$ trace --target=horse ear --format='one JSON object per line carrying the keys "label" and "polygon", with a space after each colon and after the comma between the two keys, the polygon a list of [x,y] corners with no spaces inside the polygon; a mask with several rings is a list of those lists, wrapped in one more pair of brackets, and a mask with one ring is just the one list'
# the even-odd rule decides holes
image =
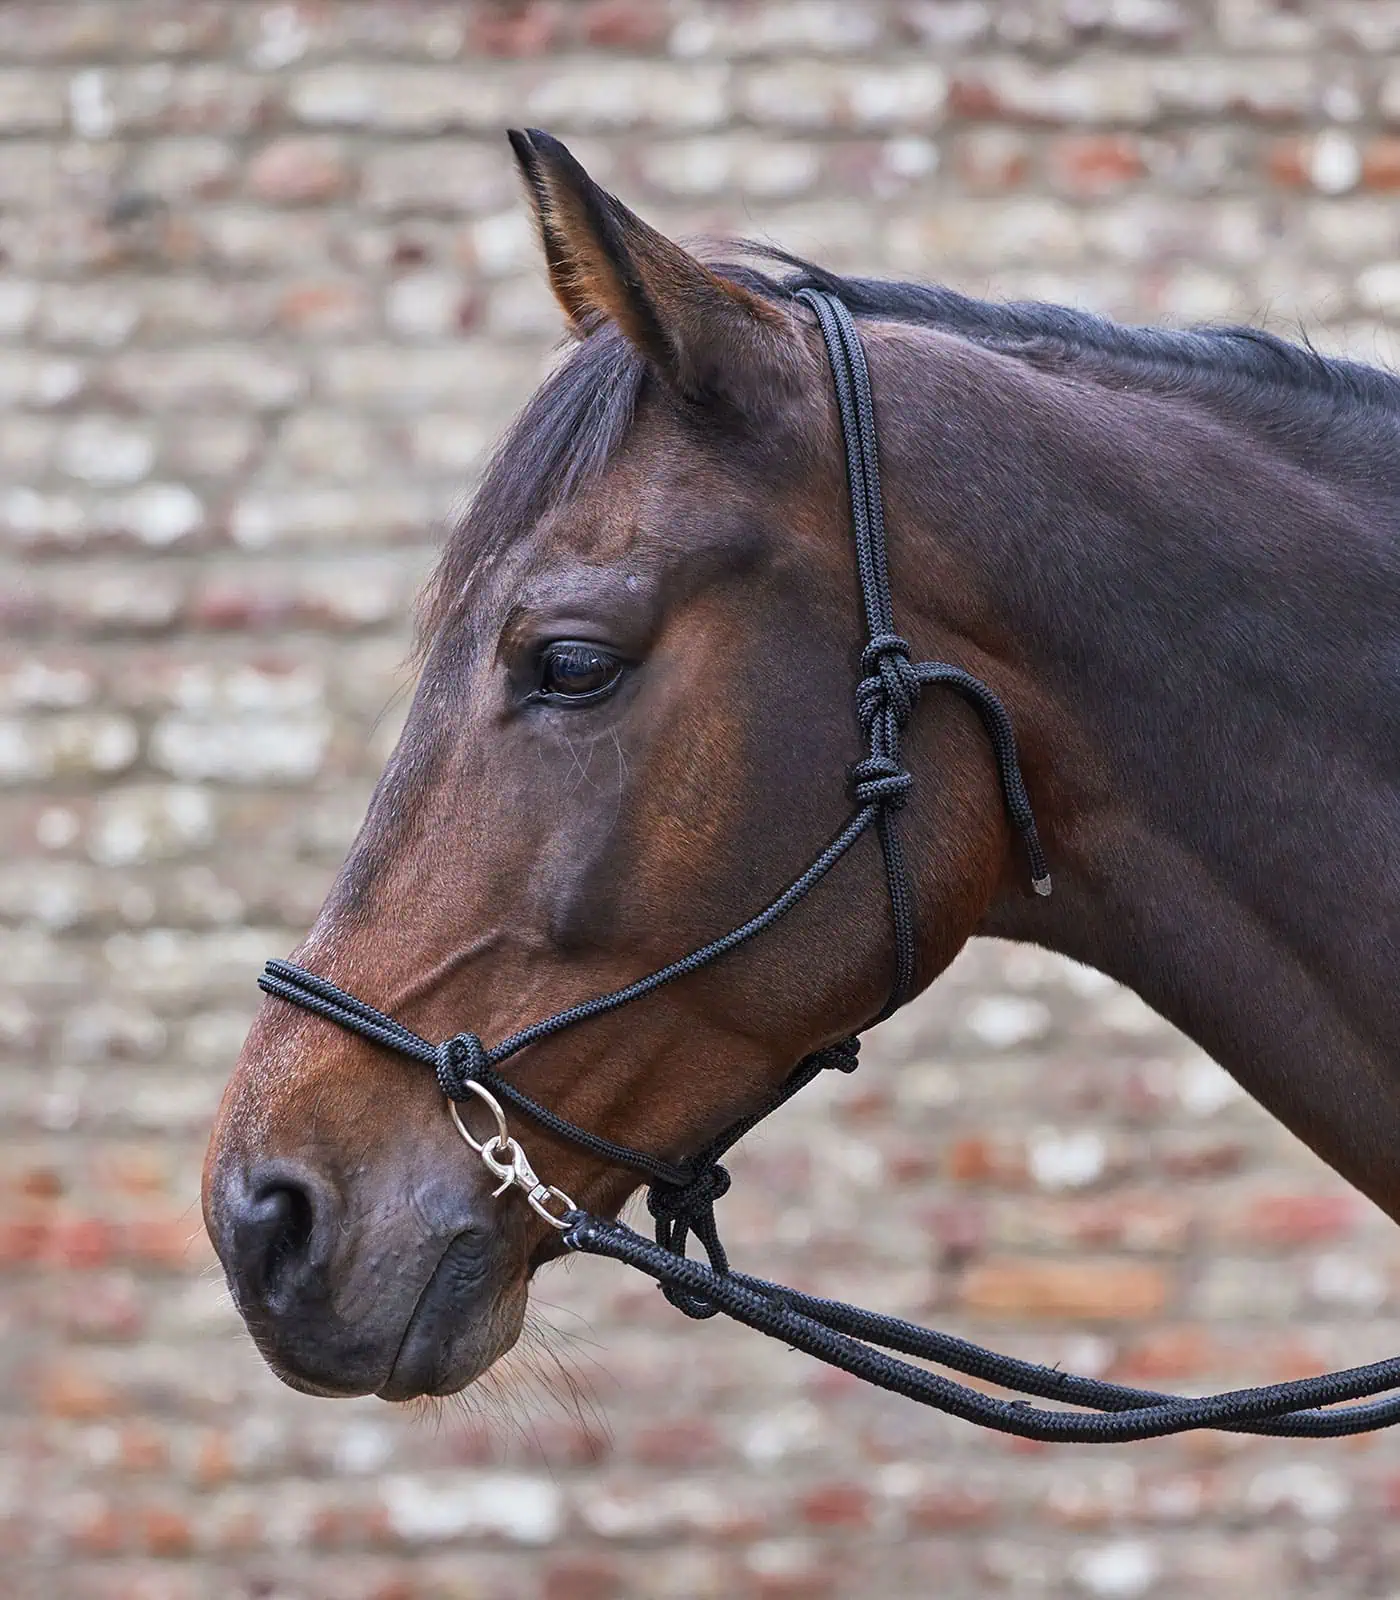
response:
{"label": "horse ear", "polygon": [[527,190],[543,247],[551,288],[574,329],[582,335],[597,321],[597,314],[584,295],[578,265],[569,248],[566,237],[556,224],[545,177],[545,170],[533,140],[547,137],[532,131],[510,129],[508,136]]}
{"label": "horse ear", "polygon": [[612,321],[670,385],[691,400],[721,398],[748,412],[796,390],[800,378],[802,345],[789,309],[716,274],[681,247],[651,227],[593,181],[562,143],[540,130],[511,130],[509,137],[532,199],[554,293],[576,330],[585,335],[602,321]]}

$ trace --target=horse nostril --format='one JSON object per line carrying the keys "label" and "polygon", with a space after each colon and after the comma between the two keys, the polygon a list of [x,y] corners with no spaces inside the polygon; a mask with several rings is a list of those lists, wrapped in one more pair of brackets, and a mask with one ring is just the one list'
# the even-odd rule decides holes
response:
{"label": "horse nostril", "polygon": [[284,1264],[304,1254],[311,1238],[313,1214],[311,1201],[304,1191],[286,1186],[279,1186],[268,1191],[255,1205],[258,1226],[263,1232],[266,1242],[264,1271],[270,1287],[275,1283]]}
{"label": "horse nostril", "polygon": [[325,1181],[309,1171],[284,1162],[269,1162],[249,1172],[245,1191],[235,1206],[232,1233],[234,1271],[241,1291],[240,1298],[271,1306],[306,1289],[322,1268],[333,1228],[334,1193]]}

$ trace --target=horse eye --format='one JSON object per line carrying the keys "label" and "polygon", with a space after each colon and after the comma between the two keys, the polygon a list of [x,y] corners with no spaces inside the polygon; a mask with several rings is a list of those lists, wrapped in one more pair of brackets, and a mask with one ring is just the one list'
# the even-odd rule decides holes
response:
{"label": "horse eye", "polygon": [[572,641],[561,641],[549,644],[541,654],[539,696],[548,700],[582,703],[600,699],[614,688],[622,676],[625,664],[609,651],[587,643]]}

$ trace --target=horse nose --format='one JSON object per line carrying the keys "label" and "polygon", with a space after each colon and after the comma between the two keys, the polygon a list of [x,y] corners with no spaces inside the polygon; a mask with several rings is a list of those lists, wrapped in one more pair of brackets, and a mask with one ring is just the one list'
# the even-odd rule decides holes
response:
{"label": "horse nose", "polygon": [[302,1163],[280,1159],[260,1162],[225,1187],[216,1243],[241,1308],[285,1311],[320,1287],[332,1254],[340,1210],[339,1196],[328,1179]]}

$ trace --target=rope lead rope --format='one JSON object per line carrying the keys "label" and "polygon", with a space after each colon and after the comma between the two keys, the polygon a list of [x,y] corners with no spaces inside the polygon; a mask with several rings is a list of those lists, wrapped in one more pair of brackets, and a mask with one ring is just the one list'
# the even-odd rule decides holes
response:
{"label": "rope lead rope", "polygon": [[[850,771],[855,812],[810,866],[749,921],[631,984],[560,1011],[488,1047],[470,1031],[433,1046],[398,1021],[290,961],[270,960],[258,981],[262,990],[433,1069],[441,1090],[454,1105],[473,1097],[474,1084],[601,1161],[633,1170],[645,1178],[656,1243],[615,1221],[578,1210],[554,1221],[569,1249],[622,1261],[655,1280],[669,1301],[694,1319],[724,1314],[879,1387],[995,1431],[1047,1442],[1121,1443],[1204,1428],[1287,1437],[1339,1437],[1400,1423],[1400,1395],[1362,1405],[1341,1405],[1400,1388],[1400,1358],[1307,1379],[1195,1398],[1147,1391],[1076,1376],[992,1352],[949,1335],[731,1271],[713,1211],[732,1181],[719,1159],[748,1131],[826,1069],[853,1072],[859,1061],[855,1036],[804,1058],[769,1100],[685,1163],[671,1163],[572,1125],[510,1083],[496,1069],[531,1044],[631,1003],[721,958],[775,924],[815,888],[873,825],[880,845],[891,906],[895,977],[881,1020],[910,998],[916,975],[917,941],[913,897],[895,820],[913,785],[901,759],[901,737],[924,687],[951,688],[975,709],[989,737],[1008,820],[1022,841],[1036,894],[1050,893],[1050,876],[1021,773],[1011,719],[992,690],[956,665],[913,661],[911,646],[895,632],[887,558],[873,401],[864,352],[854,320],[836,295],[804,288],[796,296],[814,311],[828,352],[845,452],[855,550],[867,635],[854,704],[869,751]],[[898,1357],[937,1362],[950,1370],[1027,1395],[1087,1409],[1068,1412],[997,1399]],[[685,1255],[692,1232],[706,1252],[707,1264]]]}

